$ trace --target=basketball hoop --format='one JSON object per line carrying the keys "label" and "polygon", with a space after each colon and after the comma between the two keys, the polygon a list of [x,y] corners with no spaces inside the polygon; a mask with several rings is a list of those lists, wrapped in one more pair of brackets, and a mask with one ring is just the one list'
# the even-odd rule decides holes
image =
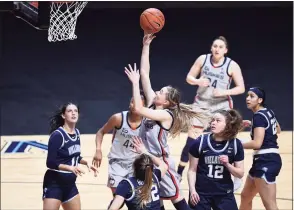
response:
{"label": "basketball hoop", "polygon": [[61,41],[72,40],[76,39],[77,37],[75,34],[75,30],[78,17],[85,7],[88,2],[72,1],[67,1],[62,2],[58,1],[52,1],[50,5],[50,22],[48,30],[48,41],[51,42]]}

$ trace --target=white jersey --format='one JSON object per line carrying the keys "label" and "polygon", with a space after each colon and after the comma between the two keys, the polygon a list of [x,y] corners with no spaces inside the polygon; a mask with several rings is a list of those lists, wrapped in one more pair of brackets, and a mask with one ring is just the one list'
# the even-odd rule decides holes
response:
{"label": "white jersey", "polygon": [[139,134],[139,129],[141,125],[141,123],[137,128],[133,129],[132,129],[128,121],[128,116],[129,112],[127,111],[123,111],[122,113],[121,111],[122,117],[122,122],[120,127],[119,128],[115,128],[113,136],[112,145],[109,153],[108,156],[109,159],[117,159],[125,161],[133,161],[137,155],[135,152],[134,152],[130,150],[135,148],[132,143],[131,144],[133,135],[134,136],[138,136]]}
{"label": "white jersey", "polygon": [[220,97],[214,97],[213,94],[213,89],[215,88],[225,90],[229,89],[231,84],[232,78],[228,73],[229,66],[232,60],[230,58],[226,57],[225,56],[224,61],[222,65],[215,67],[212,63],[212,55],[207,53],[204,63],[201,68],[201,72],[200,76],[204,76],[210,80],[210,84],[209,87],[198,87],[197,92],[197,94],[195,100],[206,100],[219,101],[228,100],[228,96]]}
{"label": "white jersey", "polygon": [[[147,150],[152,154],[158,157],[166,156],[168,157],[170,153],[169,147],[167,143],[168,134],[169,130],[162,127],[161,123],[160,122],[144,118],[142,122],[142,125],[140,129],[140,133],[139,134]],[[173,114],[170,111],[166,109],[166,111],[170,113],[173,118]],[[154,108],[154,105],[152,105],[151,108]]]}

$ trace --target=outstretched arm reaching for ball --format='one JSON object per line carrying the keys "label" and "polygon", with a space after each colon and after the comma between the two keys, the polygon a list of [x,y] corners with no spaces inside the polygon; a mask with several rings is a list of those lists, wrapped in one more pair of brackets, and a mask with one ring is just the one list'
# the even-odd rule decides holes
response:
{"label": "outstretched arm reaching for ball", "polygon": [[149,107],[152,103],[154,99],[155,95],[155,93],[153,89],[152,88],[149,73],[150,75],[150,63],[149,59],[150,45],[152,41],[152,40],[156,37],[151,34],[145,34],[143,40],[143,47],[141,57],[140,71],[142,87],[147,100],[147,106]]}

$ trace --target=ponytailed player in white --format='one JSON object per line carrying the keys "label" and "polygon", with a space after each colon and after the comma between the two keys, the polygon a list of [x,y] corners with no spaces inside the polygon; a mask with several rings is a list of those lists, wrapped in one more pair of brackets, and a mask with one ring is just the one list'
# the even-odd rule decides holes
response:
{"label": "ponytailed player in white", "polygon": [[[134,66],[134,70],[129,64],[129,69],[125,67],[125,71],[133,85],[134,108],[137,113],[144,117],[142,125],[140,129],[140,135],[147,150],[153,155],[161,158],[169,167],[169,168],[166,174],[162,179],[160,183],[160,195],[161,199],[166,199],[171,200],[177,210],[185,210],[189,208],[179,189],[179,182],[175,167],[175,162],[170,156],[169,147],[167,143],[167,139],[168,135],[177,136],[184,129],[188,128],[192,121],[193,117],[201,117],[192,110],[192,106],[180,103],[180,94],[178,90],[170,86],[163,87],[160,91],[154,92],[151,86],[149,75],[150,70],[149,57],[149,46],[154,36],[149,34],[144,36],[143,43],[143,47],[141,61],[141,80],[143,88],[147,101],[148,108],[143,106],[140,102],[139,84],[140,76],[139,72],[136,68],[136,63]],[[164,209],[163,204],[161,209]]]}
{"label": "ponytailed player in white", "polygon": [[[189,159],[188,156],[190,146],[197,137],[200,136],[207,127],[214,113],[219,110],[228,110],[233,108],[233,101],[231,97],[233,95],[238,95],[245,92],[244,82],[241,70],[238,64],[230,58],[225,56],[228,51],[228,42],[222,35],[214,40],[211,49],[211,54],[205,54],[198,57],[187,75],[186,81],[191,85],[198,86],[198,87],[193,106],[194,111],[202,113],[206,115],[206,120],[201,120],[194,118],[193,126],[189,128],[187,141],[182,151],[180,163],[178,167],[178,174],[182,176],[183,171]],[[241,186],[241,180],[237,180],[236,189]],[[230,88],[232,80],[234,81],[236,87]],[[201,77],[197,79],[198,75]]]}
{"label": "ponytailed player in white", "polygon": [[[132,98],[129,107],[129,111],[124,111],[120,113],[117,113],[111,116],[106,124],[101,128],[100,128],[96,134],[96,151],[93,160],[92,164],[99,168],[102,160],[102,142],[104,134],[108,133],[112,130],[114,131],[113,134],[112,145],[108,157],[109,164],[108,169],[109,176],[108,179],[108,187],[112,190],[113,196],[120,181],[133,175],[132,165],[137,155],[137,154],[131,151],[135,148],[131,142],[132,136],[139,136],[139,130],[142,121],[142,117],[133,111],[133,100]],[[145,99],[142,93],[140,103],[144,107]]]}

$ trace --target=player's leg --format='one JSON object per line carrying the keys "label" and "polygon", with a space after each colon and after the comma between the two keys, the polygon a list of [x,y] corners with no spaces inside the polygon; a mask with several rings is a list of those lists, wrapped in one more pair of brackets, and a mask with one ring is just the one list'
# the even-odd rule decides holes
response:
{"label": "player's leg", "polygon": [[201,135],[206,128],[209,123],[211,115],[211,114],[208,109],[200,108],[201,107],[208,107],[209,105],[207,102],[197,101],[193,103],[193,111],[200,113],[204,116],[201,120],[196,118],[193,119],[193,126],[190,127],[188,131],[188,135],[185,146],[182,150],[180,162],[178,166],[177,172],[181,177],[182,175],[184,170],[189,160],[189,149],[190,147],[193,143],[195,139]]}
{"label": "player's leg", "polygon": [[243,189],[241,193],[241,197],[240,210],[252,210],[252,203],[253,199],[256,195],[258,192],[258,190],[255,185],[254,178],[249,175],[248,175]]}
{"label": "player's leg", "polygon": [[276,183],[267,183],[265,179],[261,178],[254,178],[255,184],[261,197],[263,204],[266,210],[278,210],[278,208],[276,200]]}
{"label": "player's leg", "polygon": [[43,197],[42,195],[43,201],[43,210],[59,210],[62,200],[62,191],[61,187],[57,186],[54,186],[50,185],[50,177],[51,179],[50,173],[46,172],[45,177],[44,175],[43,193]]}
{"label": "player's leg", "polygon": [[66,186],[62,188],[63,190],[62,206],[64,210],[80,210],[81,208],[81,204],[79,192],[77,188],[76,184],[74,184],[70,186]]}
{"label": "player's leg", "polygon": [[177,172],[181,177],[182,175],[184,170],[188,163],[189,159],[189,150],[191,146],[194,142],[194,140],[202,134],[204,129],[203,128],[202,126],[193,126],[189,129],[188,134],[188,136],[186,140],[186,142],[181,154],[180,162],[178,166]]}
{"label": "player's leg", "polygon": [[164,162],[168,162],[169,168],[166,174],[162,178],[160,184],[160,196],[162,200],[171,200],[174,206],[177,210],[187,210],[189,209],[188,205],[179,188],[179,185],[180,181],[179,181],[177,173],[175,169],[175,163],[173,159],[169,158],[164,158]]}
{"label": "player's leg", "polygon": [[[115,195],[115,192],[118,185],[124,178],[128,178],[132,172],[132,163],[128,162],[119,161],[115,161],[111,160],[112,161],[109,161],[108,173],[109,173],[107,186],[111,189],[113,197],[114,199]],[[123,208],[124,204],[124,202],[120,208],[120,209]]]}
{"label": "player's leg", "polygon": [[59,210],[61,203],[61,201],[57,199],[51,198],[47,198],[43,199],[43,210]]}
{"label": "player's leg", "polygon": [[189,206],[188,206],[187,202],[183,196],[181,192],[180,195],[176,198],[172,200],[171,200],[174,206],[177,210],[189,210]]}
{"label": "player's leg", "polygon": [[255,167],[254,182],[257,189],[261,198],[263,203],[266,210],[276,210],[278,209],[276,201],[276,178],[278,175],[280,171],[282,164],[281,158],[279,154],[273,153],[267,153],[269,154],[264,154],[255,156],[253,164]]}
{"label": "player's leg", "polygon": [[64,210],[81,210],[81,206],[80,195],[78,194],[76,195],[72,198],[71,199],[66,201],[62,203],[62,206]]}

